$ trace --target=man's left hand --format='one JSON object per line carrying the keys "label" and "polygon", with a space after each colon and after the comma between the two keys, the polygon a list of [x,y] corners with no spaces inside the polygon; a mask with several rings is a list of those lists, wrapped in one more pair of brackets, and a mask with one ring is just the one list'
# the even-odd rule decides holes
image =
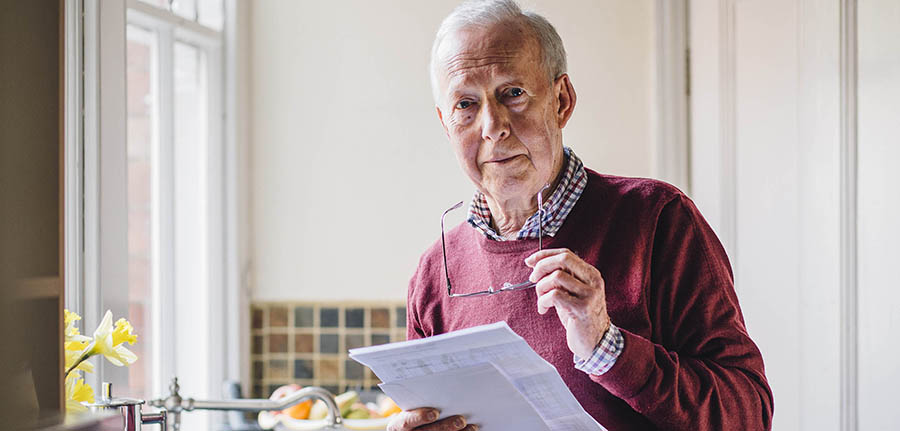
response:
{"label": "man's left hand", "polygon": [[597,345],[610,326],[605,297],[605,283],[599,270],[583,260],[567,248],[541,250],[526,258],[525,264],[533,269],[529,280],[536,283],[538,313],[544,314],[551,308],[555,308],[558,316],[566,331],[568,348],[580,358],[589,358]]}

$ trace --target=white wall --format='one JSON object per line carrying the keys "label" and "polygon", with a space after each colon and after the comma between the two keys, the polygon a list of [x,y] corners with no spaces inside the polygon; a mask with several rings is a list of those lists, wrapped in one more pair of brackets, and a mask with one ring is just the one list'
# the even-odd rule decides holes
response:
{"label": "white wall", "polygon": [[[418,1],[373,2],[361,0],[325,2],[269,1],[251,2],[250,175],[252,294],[255,300],[402,299],[420,253],[439,236],[439,214],[457,201],[470,198],[473,189],[459,169],[437,119],[428,82],[427,65],[434,30],[458,1]],[[621,175],[653,176],[651,143],[653,20],[652,1],[548,1],[532,2],[558,27],[569,54],[570,74],[579,97],[576,111],[564,134],[565,144],[573,147],[590,168]],[[463,211],[458,211],[455,220],[463,220]]]}
{"label": "white wall", "polygon": [[896,244],[900,243],[900,195],[897,176],[900,159],[900,29],[900,2],[893,0],[863,0],[858,3],[859,45],[858,151],[859,183],[858,203],[859,241],[859,405],[860,429],[900,429],[900,417],[896,405],[896,390],[900,381],[900,287],[896,273],[900,257]]}

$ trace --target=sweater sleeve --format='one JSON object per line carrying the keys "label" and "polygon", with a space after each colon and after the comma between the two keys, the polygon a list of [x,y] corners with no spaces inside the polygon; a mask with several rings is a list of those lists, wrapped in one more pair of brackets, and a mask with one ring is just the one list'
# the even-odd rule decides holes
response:
{"label": "sweater sleeve", "polygon": [[426,337],[419,319],[418,308],[419,304],[418,300],[421,295],[421,291],[417,288],[420,283],[420,274],[422,271],[422,259],[420,258],[419,264],[414,274],[410,280],[407,292],[406,321],[407,331],[407,340],[412,340]]}
{"label": "sweater sleeve", "polygon": [[646,299],[653,324],[652,340],[622,329],[624,349],[613,367],[604,375],[592,375],[591,379],[628,404],[662,429],[697,430],[770,430],[773,410],[772,394],[765,377],[761,353],[748,335],[734,289],[731,268],[724,250],[715,235],[689,199],[680,194],[661,209],[653,241],[649,284],[646,288]]}

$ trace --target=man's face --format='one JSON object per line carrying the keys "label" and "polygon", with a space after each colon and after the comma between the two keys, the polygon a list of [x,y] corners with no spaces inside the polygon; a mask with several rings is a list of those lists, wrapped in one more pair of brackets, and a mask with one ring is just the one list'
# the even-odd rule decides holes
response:
{"label": "man's face", "polygon": [[436,71],[441,97],[437,111],[462,168],[480,191],[500,204],[534,197],[544,184],[553,183],[563,161],[561,130],[574,108],[574,92],[566,74],[551,83],[542,64],[539,45],[527,30],[520,25],[508,23],[485,28],[468,28],[447,36],[439,47]]}

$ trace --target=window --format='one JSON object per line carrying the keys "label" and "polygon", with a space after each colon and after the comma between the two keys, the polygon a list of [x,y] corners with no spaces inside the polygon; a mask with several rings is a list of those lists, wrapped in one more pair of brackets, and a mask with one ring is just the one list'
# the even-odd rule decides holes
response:
{"label": "window", "polygon": [[[97,371],[88,381],[98,390],[100,381],[112,381],[115,395],[150,399],[166,395],[171,378],[178,376],[183,395],[198,398],[218,398],[225,375],[224,293],[225,223],[224,126],[223,0],[130,0],[123,2],[80,0],[84,13],[84,117],[83,172],[84,282],[66,295],[78,299],[69,306],[84,314],[84,332],[92,331],[105,309],[112,309],[115,317],[128,317],[140,338],[132,348],[140,359],[126,369],[96,361]],[[199,411],[182,416],[183,429],[213,429],[209,415]]]}
{"label": "window", "polygon": [[[222,250],[215,238],[221,236],[221,195],[224,182],[221,175],[222,119],[222,1],[128,2],[126,37],[127,114],[128,250],[129,317],[146,342],[136,346],[147,360],[132,365],[129,370],[128,388],[136,396],[147,399],[165,395],[170,378],[177,376],[184,394],[214,398],[221,383],[221,367],[208,367],[213,363],[221,363],[221,342],[216,343],[217,318],[215,298],[221,297],[221,283],[214,283],[222,269]],[[203,412],[183,416],[186,428],[209,429],[209,420]]]}

